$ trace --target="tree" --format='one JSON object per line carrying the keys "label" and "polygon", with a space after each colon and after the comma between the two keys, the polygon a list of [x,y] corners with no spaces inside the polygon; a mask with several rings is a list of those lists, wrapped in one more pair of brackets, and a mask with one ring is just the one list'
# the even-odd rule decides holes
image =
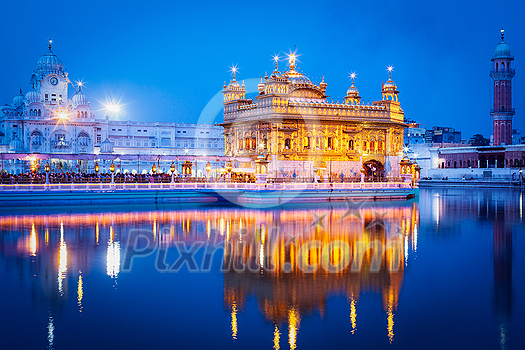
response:
{"label": "tree", "polygon": [[487,146],[490,144],[490,140],[486,138],[484,138],[482,134],[474,134],[469,141],[469,143],[473,146]]}

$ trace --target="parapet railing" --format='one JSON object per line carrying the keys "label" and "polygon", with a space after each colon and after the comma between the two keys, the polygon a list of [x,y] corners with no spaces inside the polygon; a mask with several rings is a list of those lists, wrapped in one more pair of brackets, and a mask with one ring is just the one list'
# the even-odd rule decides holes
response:
{"label": "parapet railing", "polygon": [[132,183],[100,182],[94,183],[90,182],[78,183],[72,182],[70,183],[12,183],[8,184],[4,183],[0,184],[0,192],[15,191],[78,191],[80,192],[91,191],[103,192],[145,190],[202,190],[225,191],[293,191],[316,190],[377,190],[400,189],[408,189],[412,188],[411,182],[359,182],[337,183],[301,183],[297,182],[289,183],[258,183],[202,182],[172,182],[174,183],[154,182],[142,183],[136,182]]}

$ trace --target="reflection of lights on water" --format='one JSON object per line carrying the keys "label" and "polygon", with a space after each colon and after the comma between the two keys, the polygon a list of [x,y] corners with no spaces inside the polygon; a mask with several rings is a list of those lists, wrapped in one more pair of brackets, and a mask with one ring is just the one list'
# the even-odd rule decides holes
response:
{"label": "reflection of lights on water", "polygon": [[49,233],[48,229],[46,229],[45,234],[45,241],[47,247],[49,244]]}
{"label": "reflection of lights on water", "polygon": [[99,242],[99,224],[97,221],[96,223],[95,231],[96,235],[96,243],[98,246]]}
{"label": "reflection of lights on water", "polygon": [[437,194],[433,197],[432,198],[432,212],[436,222],[436,225],[439,225],[440,216],[439,199],[439,194]]}
{"label": "reflection of lights on water", "polygon": [[506,340],[507,326],[505,322],[504,322],[499,325],[500,330],[500,349],[506,349]]}
{"label": "reflection of lights on water", "polygon": [[274,341],[274,346],[273,346],[275,350],[279,350],[280,348],[280,333],[278,328],[276,324],[274,330],[274,336],[273,343]]}
{"label": "reflection of lights on water", "polygon": [[225,221],[223,217],[222,217],[219,222],[219,231],[221,236],[224,236],[225,230]]}
{"label": "reflection of lights on water", "polygon": [[58,280],[58,286],[59,292],[62,297],[63,293],[63,280],[65,277],[65,273],[67,270],[67,248],[66,244],[64,240],[64,231],[63,222],[61,222],[60,225],[60,240],[59,257]]}
{"label": "reflection of lights on water", "polygon": [[409,235],[405,234],[404,241],[404,261],[406,267],[408,263],[408,236]]}
{"label": "reflection of lights on water", "polygon": [[237,338],[237,330],[238,332],[237,325],[237,312],[238,312],[236,303],[234,302],[232,306],[231,315],[231,323],[232,337],[235,341]]}
{"label": "reflection of lights on water", "polygon": [[36,256],[37,244],[36,230],[35,227],[34,222],[32,225],[30,239],[30,255],[32,256]]}
{"label": "reflection of lights on water", "polygon": [[211,220],[208,219],[207,221],[206,228],[207,236],[208,240],[210,239],[211,231]]}
{"label": "reflection of lights on water", "polygon": [[108,242],[107,255],[107,262],[106,267],[107,271],[107,275],[113,278],[117,278],[120,271],[120,242],[114,242],[114,233],[113,228],[114,227],[110,226],[110,237]]}
{"label": "reflection of lights on water", "polygon": [[82,276],[80,273],[79,277],[77,291],[77,304],[79,308],[79,312],[82,313],[83,305],[82,307],[83,291],[83,285]]}
{"label": "reflection of lights on water", "polygon": [[120,271],[120,242],[108,242],[107,255],[107,275],[113,278],[117,278]]}
{"label": "reflection of lights on water", "polygon": [[153,240],[155,243],[156,239],[157,225],[157,223],[156,218],[155,220],[154,218],[153,225]]}
{"label": "reflection of lights on water", "polygon": [[393,341],[394,333],[393,329],[394,325],[394,319],[393,308],[391,303],[389,303],[388,308],[388,315],[387,319],[388,325],[387,324],[389,342],[392,343]]}
{"label": "reflection of lights on water", "polygon": [[54,329],[55,331],[53,316],[52,318],[51,313],[49,313],[49,315],[47,327],[47,332],[48,348],[49,350],[53,349],[54,341]]}
{"label": "reflection of lights on water", "polygon": [[417,242],[418,236],[418,232],[417,225],[414,226],[413,235],[413,245],[414,253],[417,253],[417,246],[418,240]]}
{"label": "reflection of lights on water", "polygon": [[298,311],[294,309],[290,309],[288,317],[289,325],[289,341],[290,349],[292,350],[296,348],[296,345],[297,335],[300,319]]}
{"label": "reflection of lights on water", "polygon": [[520,192],[520,219],[522,219],[523,211],[523,192]]}
{"label": "reflection of lights on water", "polygon": [[350,316],[351,324],[352,328],[351,333],[354,334],[356,330],[356,320],[357,316],[356,307],[356,303],[355,299],[352,298],[351,303],[351,309]]}

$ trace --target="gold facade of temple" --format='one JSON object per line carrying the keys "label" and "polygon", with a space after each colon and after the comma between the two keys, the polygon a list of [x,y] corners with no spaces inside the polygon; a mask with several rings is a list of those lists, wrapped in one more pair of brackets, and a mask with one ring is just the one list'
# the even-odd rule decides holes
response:
{"label": "gold facade of temple", "polygon": [[327,103],[326,89],[327,85],[324,80],[317,85],[308,78],[295,70],[296,56],[292,54],[288,56],[289,70],[281,73],[276,66],[272,74],[263,78],[258,86],[259,94],[253,99],[246,98],[245,85],[237,82],[234,74],[229,84],[224,86],[224,122],[219,124],[225,128],[225,156],[251,157],[253,161],[263,154],[269,163],[259,171],[266,172],[269,177],[292,176],[296,177],[331,176],[354,176],[364,172],[368,175],[398,176],[402,149],[404,122],[404,113],[400,106],[397,87],[390,75],[388,81],[382,86],[382,100],[365,105],[361,103],[361,98],[353,81],[343,103]]}

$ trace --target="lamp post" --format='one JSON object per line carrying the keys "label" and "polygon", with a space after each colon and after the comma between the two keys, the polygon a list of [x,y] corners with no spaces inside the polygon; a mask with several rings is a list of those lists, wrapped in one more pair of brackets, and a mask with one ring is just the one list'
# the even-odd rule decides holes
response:
{"label": "lamp post", "polygon": [[98,179],[99,166],[97,161],[96,163],[95,161],[95,165],[94,169],[96,174],[96,178]]}
{"label": "lamp post", "polygon": [[226,169],[228,173],[228,177],[231,181],[231,173],[233,166],[232,168],[232,164],[231,161],[228,161],[226,165]]}
{"label": "lamp post", "polygon": [[209,182],[209,174],[211,169],[211,165],[209,161],[208,161],[206,165],[206,168],[208,180]]}
{"label": "lamp post", "polygon": [[173,161],[170,167],[171,173],[171,183],[173,186],[174,180],[175,165]]}
{"label": "lamp post", "polygon": [[46,162],[45,166],[46,178],[46,186],[49,186],[49,175],[50,167],[49,162]]}
{"label": "lamp post", "polygon": [[111,185],[113,188],[114,184],[114,178],[115,166],[113,162],[113,160],[110,166],[111,178]]}

